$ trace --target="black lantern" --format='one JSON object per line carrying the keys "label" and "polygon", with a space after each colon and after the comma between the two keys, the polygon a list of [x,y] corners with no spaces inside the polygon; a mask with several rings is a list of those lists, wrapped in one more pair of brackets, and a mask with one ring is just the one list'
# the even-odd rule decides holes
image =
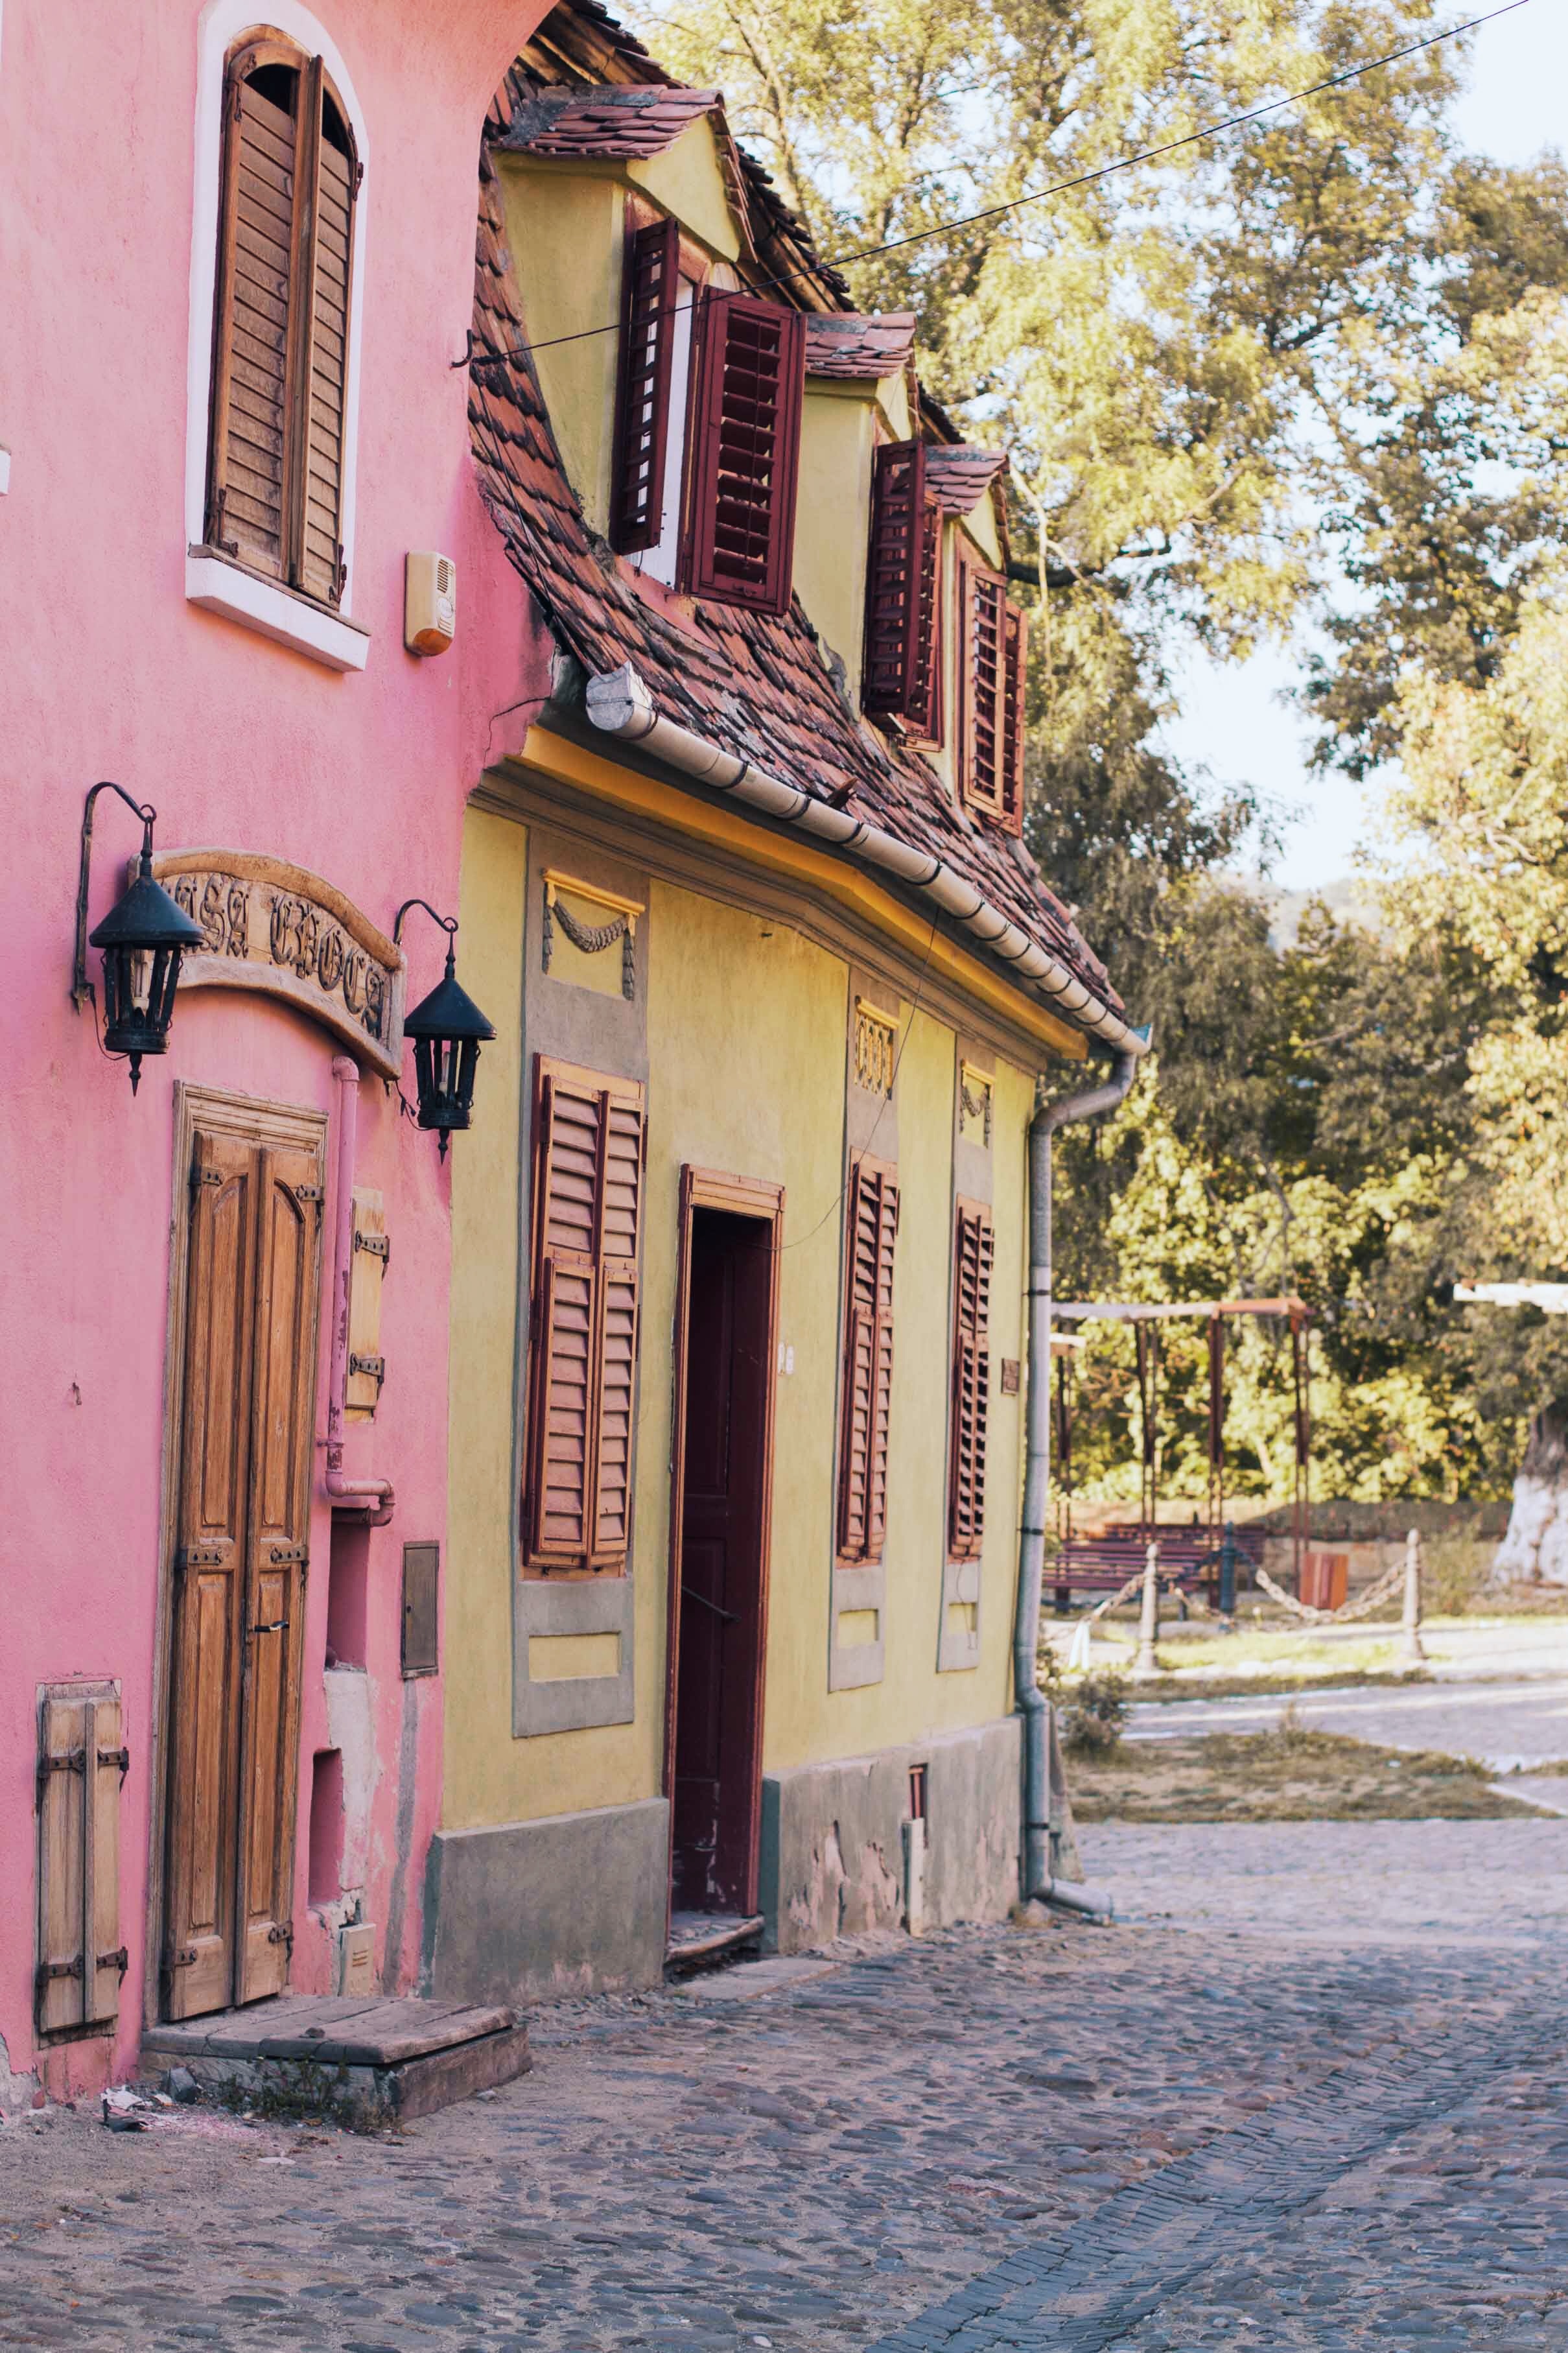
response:
{"label": "black lantern", "polygon": [[[202,929],[155,881],[152,872],[153,807],[137,804],[118,784],[103,780],[89,790],[82,825],[72,1001],[97,1003],[87,975],[86,949],[89,944],[102,951],[105,1024],[102,1043],[106,1053],[128,1056],[132,1093],[138,1089],[142,1055],[164,1053],[183,955],[202,943]],[[143,823],[143,842],[136,873],[128,890],[88,939],[86,928],[93,810],[97,796],[106,788],[116,793]]]}
{"label": "black lantern", "polygon": [[393,939],[399,942],[403,917],[414,905],[423,908],[449,937],[443,981],[405,1018],[405,1034],[414,1041],[420,1128],[437,1132],[439,1155],[445,1159],[450,1133],[469,1127],[479,1044],[495,1039],[495,1029],[456,979],[454,938],[458,921],[441,916],[422,899],[412,899],[397,911]]}

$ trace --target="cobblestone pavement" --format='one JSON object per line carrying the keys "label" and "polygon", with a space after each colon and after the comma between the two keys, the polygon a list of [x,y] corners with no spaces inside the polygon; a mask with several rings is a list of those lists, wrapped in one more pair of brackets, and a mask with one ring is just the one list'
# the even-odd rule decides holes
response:
{"label": "cobblestone pavement", "polygon": [[760,1970],[754,1993],[735,1971],[702,1989],[563,2005],[536,2018],[537,2072],[518,2084],[378,2140],[186,2111],[143,2136],[110,2135],[83,2110],[0,2132],[0,2343],[96,2348],[321,2347],[366,2353],[420,2348],[766,2348],[1178,2353],[1568,2348],[1568,2122],[1562,1906],[1568,1822],[1098,1829],[1084,1833],[1085,1863],[1137,1916],[1116,1927],[976,1928],[836,1952],[831,1970]]}

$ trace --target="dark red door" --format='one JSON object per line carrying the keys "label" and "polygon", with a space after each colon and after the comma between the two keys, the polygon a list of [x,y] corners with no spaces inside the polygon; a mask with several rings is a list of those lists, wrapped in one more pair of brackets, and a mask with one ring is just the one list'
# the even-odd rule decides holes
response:
{"label": "dark red door", "polygon": [[689,1275],[673,1802],[672,1898],[679,1910],[748,1914],[754,1910],[760,1790],[763,1575],[773,1298],[773,1229],[761,1220],[697,1207],[692,1212]]}

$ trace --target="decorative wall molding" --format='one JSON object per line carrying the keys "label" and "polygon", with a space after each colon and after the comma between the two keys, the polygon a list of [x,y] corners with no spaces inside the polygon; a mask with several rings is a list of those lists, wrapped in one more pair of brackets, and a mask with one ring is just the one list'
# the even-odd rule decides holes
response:
{"label": "decorative wall molding", "polygon": [[[580,955],[594,955],[619,944],[622,949],[621,993],[627,1001],[636,1001],[636,938],[637,919],[645,913],[645,905],[550,867],[542,874],[542,970],[551,970],[556,925]],[[605,914],[608,920],[599,923],[585,923],[574,913],[569,898]]]}
{"label": "decorative wall molding", "polygon": [[340,1038],[361,1059],[382,1076],[395,1080],[401,1070],[406,963],[404,953],[334,886],[305,869],[265,853],[202,848],[154,856],[153,873],[204,931],[204,947],[183,960],[179,987],[239,987],[280,997]]}
{"label": "decorative wall molding", "polygon": [[994,1083],[992,1076],[966,1060],[961,1060],[959,1082],[959,1131],[963,1140],[988,1151],[992,1144],[994,1106]]}
{"label": "decorative wall molding", "polygon": [[854,1009],[854,1083],[885,1099],[892,1095],[896,1065],[897,1021],[858,995]]}

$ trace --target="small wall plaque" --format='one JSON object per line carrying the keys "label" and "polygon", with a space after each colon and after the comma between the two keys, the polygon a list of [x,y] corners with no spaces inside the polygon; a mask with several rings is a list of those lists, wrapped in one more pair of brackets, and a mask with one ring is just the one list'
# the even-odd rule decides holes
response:
{"label": "small wall plaque", "polygon": [[1020,1393],[1020,1360],[1002,1358],[1000,1368],[1000,1383],[1002,1395],[1016,1396]]}

